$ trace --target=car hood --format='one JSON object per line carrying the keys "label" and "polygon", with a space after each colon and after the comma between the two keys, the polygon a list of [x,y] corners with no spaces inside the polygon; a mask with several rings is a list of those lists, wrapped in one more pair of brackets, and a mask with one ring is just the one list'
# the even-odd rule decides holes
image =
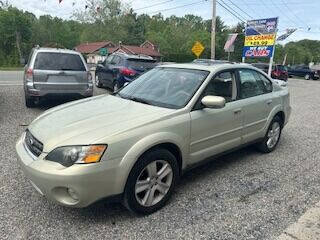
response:
{"label": "car hood", "polygon": [[44,152],[48,152],[59,146],[74,145],[85,145],[105,142],[96,142],[101,140],[147,124],[161,119],[166,117],[176,110],[152,106],[117,97],[110,95],[103,95],[95,97],[73,102],[59,106],[45,112],[32,122],[28,128],[35,137],[44,144]]}

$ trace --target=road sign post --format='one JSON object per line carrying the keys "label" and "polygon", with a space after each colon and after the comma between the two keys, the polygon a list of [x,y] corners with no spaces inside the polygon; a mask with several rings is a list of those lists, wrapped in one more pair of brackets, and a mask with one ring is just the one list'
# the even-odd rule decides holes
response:
{"label": "road sign post", "polygon": [[201,55],[205,48],[204,47],[199,41],[196,41],[191,50],[192,50],[192,51],[196,56],[198,59],[200,55]]}

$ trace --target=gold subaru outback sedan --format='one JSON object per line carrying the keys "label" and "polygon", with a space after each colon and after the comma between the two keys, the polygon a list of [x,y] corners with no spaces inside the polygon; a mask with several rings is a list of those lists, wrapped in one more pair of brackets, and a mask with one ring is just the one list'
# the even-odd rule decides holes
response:
{"label": "gold subaru outback sedan", "polygon": [[223,64],[208,66],[193,64],[176,64],[159,66],[141,76],[112,95],[103,95],[69,103],[48,110],[33,121],[17,142],[16,149],[19,156],[21,168],[36,190],[49,199],[61,205],[72,207],[85,207],[101,199],[107,198],[121,201],[131,211],[142,214],[149,214],[161,208],[170,197],[179,178],[186,170],[211,157],[250,144],[255,144],[262,152],[269,153],[275,149],[279,141],[282,129],[288,121],[291,111],[288,89],[276,83],[260,70],[245,64]]}

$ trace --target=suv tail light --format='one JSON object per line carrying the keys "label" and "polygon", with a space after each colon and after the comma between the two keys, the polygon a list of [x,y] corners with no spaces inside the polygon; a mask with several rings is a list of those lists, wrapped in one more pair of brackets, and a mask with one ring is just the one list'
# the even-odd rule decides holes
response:
{"label": "suv tail light", "polygon": [[120,71],[120,73],[126,76],[130,76],[131,77],[135,75],[136,75],[136,71],[132,70],[128,68],[121,68]]}
{"label": "suv tail light", "polygon": [[33,82],[33,70],[30,68],[28,68],[25,73],[26,75],[26,80],[29,82]]}

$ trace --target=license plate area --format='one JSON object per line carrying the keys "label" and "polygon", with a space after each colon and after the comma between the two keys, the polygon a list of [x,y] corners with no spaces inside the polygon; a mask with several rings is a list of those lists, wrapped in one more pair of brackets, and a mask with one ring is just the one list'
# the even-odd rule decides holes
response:
{"label": "license plate area", "polygon": [[77,83],[77,81],[75,77],[73,76],[67,76],[55,75],[51,75],[53,76],[49,76],[47,80],[48,83],[52,83],[61,84]]}

